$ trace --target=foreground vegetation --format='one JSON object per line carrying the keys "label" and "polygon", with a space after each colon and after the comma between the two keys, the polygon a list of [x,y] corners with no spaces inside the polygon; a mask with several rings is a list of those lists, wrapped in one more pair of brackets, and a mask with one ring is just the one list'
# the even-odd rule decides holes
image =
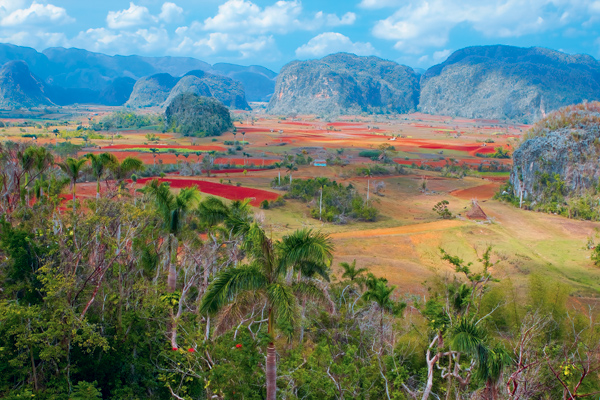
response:
{"label": "foreground vegetation", "polygon": [[[590,397],[600,386],[600,331],[591,309],[567,307],[569,288],[537,274],[530,274],[527,292],[517,296],[510,280],[499,280],[493,273],[507,259],[490,247],[483,249],[473,265],[443,250],[435,251],[455,272],[425,281],[426,297],[402,292],[358,263],[339,263],[331,257],[334,250],[330,236],[303,228],[273,239],[245,201],[227,202],[201,196],[193,189],[172,190],[167,184],[152,180],[141,192],[130,193],[123,184],[134,170],[135,161],[121,162],[99,159],[66,159],[59,166],[45,148],[13,144],[0,148],[0,282],[0,394],[3,398],[80,399],[207,399],[214,398],[275,399],[401,399],[472,398],[495,399],[574,399]],[[292,179],[293,165],[284,180],[291,180],[290,192],[319,204],[315,199],[349,189],[330,181]],[[109,189],[80,204],[74,186],[69,204],[60,195],[62,190],[88,173]]]}

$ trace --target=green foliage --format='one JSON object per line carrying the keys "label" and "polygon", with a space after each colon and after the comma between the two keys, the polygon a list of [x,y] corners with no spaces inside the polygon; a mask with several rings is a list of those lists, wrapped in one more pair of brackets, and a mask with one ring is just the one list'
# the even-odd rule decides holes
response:
{"label": "green foliage", "polygon": [[[321,187],[322,191],[323,206],[322,219],[328,222],[345,223],[351,219],[355,219],[367,221],[375,221],[379,213],[375,207],[368,206],[352,185],[346,186],[325,178],[323,182],[318,179],[309,178],[308,180],[295,179],[284,197],[290,199],[296,199],[306,202],[313,202],[314,206],[311,209],[311,216],[318,219],[320,215],[319,210],[319,206],[321,195]],[[277,177],[272,182],[273,187],[279,185]]]}
{"label": "green foliage", "polygon": [[453,215],[448,208],[449,203],[447,200],[443,200],[434,205],[434,206],[432,210],[436,212],[442,219],[452,219]]}
{"label": "green foliage", "polygon": [[168,106],[165,112],[166,118],[166,129],[174,132],[181,133],[185,136],[203,137],[208,136],[219,136],[226,131],[233,128],[229,111],[223,104],[213,98],[201,97],[190,93],[187,93],[176,96]]}
{"label": "green foliage", "polygon": [[362,157],[370,158],[370,159],[379,157],[382,153],[380,150],[364,150],[359,152],[359,156]]}
{"label": "green foliage", "polygon": [[92,129],[97,131],[104,130],[121,129],[140,128],[149,126],[162,125],[164,122],[164,118],[158,114],[139,114],[131,111],[121,110],[103,117],[100,122],[92,125]]}

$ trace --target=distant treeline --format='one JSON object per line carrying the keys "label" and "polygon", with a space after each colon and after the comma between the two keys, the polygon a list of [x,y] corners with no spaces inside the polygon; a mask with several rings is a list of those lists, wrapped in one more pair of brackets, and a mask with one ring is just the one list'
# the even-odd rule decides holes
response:
{"label": "distant treeline", "polygon": [[149,126],[160,125],[164,124],[164,116],[157,114],[138,114],[134,112],[123,110],[104,116],[99,122],[92,124],[92,129],[98,131],[102,130],[119,129],[141,128]]}

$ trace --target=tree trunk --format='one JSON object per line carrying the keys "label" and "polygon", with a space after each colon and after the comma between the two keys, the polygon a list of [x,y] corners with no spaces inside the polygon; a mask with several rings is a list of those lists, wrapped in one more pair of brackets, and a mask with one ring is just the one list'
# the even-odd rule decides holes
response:
{"label": "tree trunk", "polygon": [[368,205],[369,200],[370,186],[370,178],[368,178],[368,182],[367,195],[367,207]]}
{"label": "tree trunk", "polygon": [[281,186],[281,172],[279,169],[278,174],[278,178],[279,186]]}
{"label": "tree trunk", "polygon": [[380,342],[381,352],[383,352],[383,345],[384,319],[383,309],[381,306],[380,313]]}
{"label": "tree trunk", "polygon": [[276,378],[277,380],[276,371],[276,354],[275,347],[273,342],[268,344],[267,353],[266,370],[267,400],[276,400]]}
{"label": "tree trunk", "polygon": [[72,193],[73,199],[73,212],[77,211],[76,210],[76,186],[75,188],[76,183],[74,180],[73,185]]}
{"label": "tree trunk", "polygon": [[322,221],[322,199],[323,189],[321,186],[320,201],[320,221]]}
{"label": "tree trunk", "polygon": [[98,176],[97,181],[97,189],[96,198],[98,199],[100,196],[100,176]]}
{"label": "tree trunk", "polygon": [[[177,256],[177,244],[172,242],[176,241],[172,234],[169,234],[167,248],[168,256],[167,254],[168,260],[168,290],[171,294],[175,291],[176,287],[177,274],[176,267],[176,262],[173,262],[173,258]],[[175,255],[172,254],[175,250]]]}
{"label": "tree trunk", "polygon": [[303,299],[302,304],[302,312],[300,322],[300,332],[299,343],[301,346],[303,342],[304,332],[304,321],[306,310],[306,299]]}

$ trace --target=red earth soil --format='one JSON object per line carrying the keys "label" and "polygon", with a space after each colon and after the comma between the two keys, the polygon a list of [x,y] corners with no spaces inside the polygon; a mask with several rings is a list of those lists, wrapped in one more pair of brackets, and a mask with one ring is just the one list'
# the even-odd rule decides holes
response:
{"label": "red earth soil", "polygon": [[500,184],[496,183],[492,183],[471,188],[467,189],[457,190],[450,193],[452,195],[461,199],[469,200],[473,199],[482,200],[486,200],[491,199],[498,190]]}
{"label": "red earth soil", "polygon": [[243,200],[249,198],[254,199],[249,203],[254,206],[259,206],[262,201],[267,200],[272,201],[278,198],[279,194],[263,190],[250,188],[241,187],[194,179],[146,178],[138,179],[137,183],[144,184],[153,179],[157,179],[161,182],[169,182],[171,188],[197,187],[201,192],[221,197],[232,200]]}
{"label": "red earth soil", "polygon": [[329,126],[362,126],[365,124],[360,123],[342,122],[336,122],[327,124]]}
{"label": "red earth soil", "polygon": [[[402,159],[394,159],[395,162],[402,165],[412,165],[413,163],[419,166],[426,164],[433,167],[442,167],[447,164],[445,160],[437,160],[437,161],[418,159],[408,159],[410,160]],[[482,159],[481,161],[476,160],[464,159],[456,159],[456,164],[461,165],[466,165],[472,168],[478,166],[482,163],[489,162],[489,160]],[[510,163],[510,160],[506,159],[501,160],[495,160],[502,164],[506,164]],[[502,180],[507,180],[503,176],[498,178]]]}
{"label": "red earth soil", "polygon": [[226,151],[227,149],[223,147],[219,146],[211,146],[177,145],[131,145],[122,144],[118,145],[113,145],[104,147],[103,150],[123,150],[137,148],[144,148],[148,149],[152,148],[163,149],[171,149],[169,148],[178,149],[186,149],[202,151]]}

